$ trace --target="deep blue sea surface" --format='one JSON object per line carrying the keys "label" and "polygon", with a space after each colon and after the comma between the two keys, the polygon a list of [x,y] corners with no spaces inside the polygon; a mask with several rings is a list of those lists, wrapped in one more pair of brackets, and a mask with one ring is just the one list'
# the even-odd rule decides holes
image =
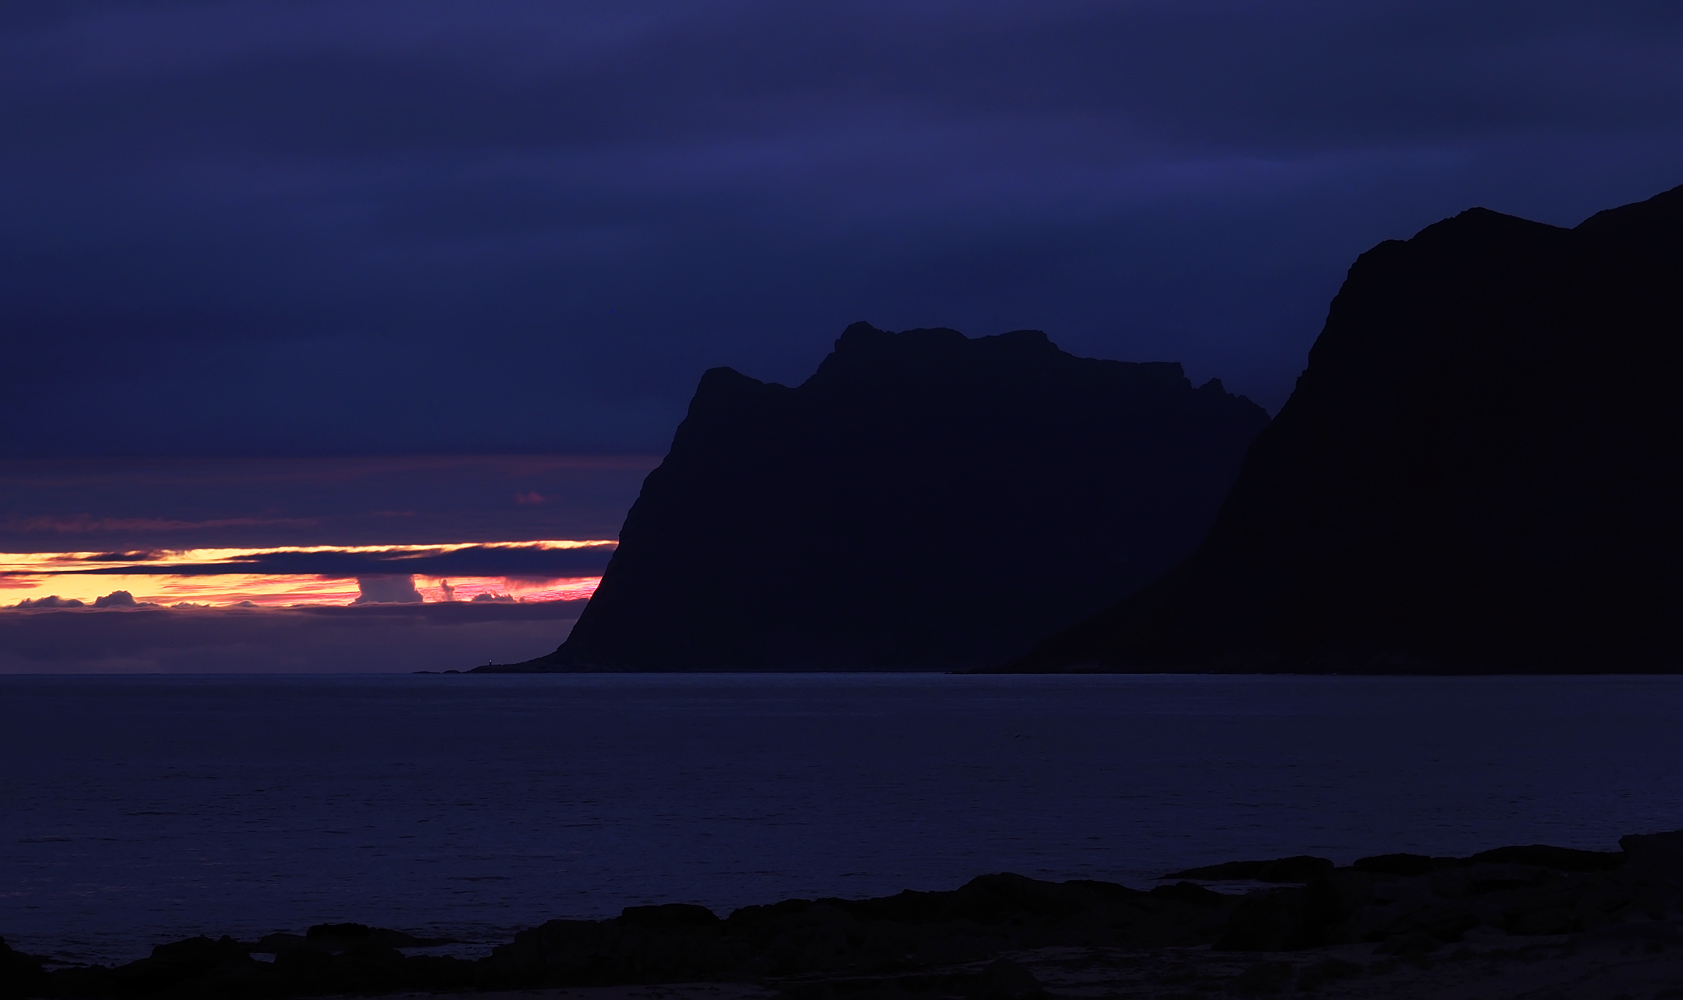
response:
{"label": "deep blue sea surface", "polygon": [[1683,678],[968,677],[925,674],[224,677],[0,677],[0,934],[15,947],[74,960],[132,960],[156,943],[198,933],[248,935],[343,919],[489,942],[548,918],[612,915],[627,904],[692,900],[720,910],[794,896],[887,894],[903,888],[949,889],[982,872],[1013,871],[1046,879],[1097,878],[1144,885],[1164,870],[1224,860],[1312,853],[1346,863],[1363,854],[1398,851],[1459,854],[1502,844],[1538,842],[1610,850],[1621,833],[1683,828]]}

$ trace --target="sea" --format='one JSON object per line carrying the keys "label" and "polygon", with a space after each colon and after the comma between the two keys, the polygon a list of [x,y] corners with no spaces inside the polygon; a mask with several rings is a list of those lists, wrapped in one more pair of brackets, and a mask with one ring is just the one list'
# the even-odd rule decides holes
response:
{"label": "sea", "polygon": [[458,954],[477,954],[544,919],[610,917],[627,905],[692,901],[717,911],[793,897],[858,897],[955,888],[976,875],[1007,870],[1042,879],[1101,879],[1146,888],[1167,871],[1221,861],[1313,854],[1344,862],[1388,851],[1456,855],[1517,842],[1612,850],[1622,834],[1683,828],[1683,677],[962,676],[924,674],[146,676],[0,677],[0,934],[13,947],[66,962],[124,962],[146,955],[153,945],[198,934],[250,937],[347,920],[459,940]]}

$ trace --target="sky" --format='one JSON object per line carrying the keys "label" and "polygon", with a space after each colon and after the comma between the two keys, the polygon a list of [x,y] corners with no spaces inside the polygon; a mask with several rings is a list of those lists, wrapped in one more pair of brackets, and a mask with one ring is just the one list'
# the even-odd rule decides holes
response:
{"label": "sky", "polygon": [[[1348,264],[1363,250],[1475,205],[1562,225],[1683,183],[1683,13],[1675,2],[1316,2],[1005,0],[790,3],[717,2],[94,2],[17,0],[0,7],[0,380],[6,431],[0,438],[0,560],[31,553],[611,541],[643,473],[659,459],[702,371],[724,364],[761,379],[799,383],[855,319],[889,329],[947,325],[976,336],[1034,327],[1079,356],[1183,362],[1195,383],[1213,376],[1273,411],[1285,400]],[[581,593],[597,570],[542,576],[515,546],[506,565],[477,565],[470,592]],[[322,600],[367,597],[356,577],[339,577]],[[0,592],[0,605],[48,596],[35,584]],[[130,576],[134,598],[175,597]]]}
{"label": "sky", "polygon": [[268,456],[62,457],[0,461],[0,673],[437,671],[522,660],[550,651],[564,639],[615,548],[620,522],[658,456],[457,455],[453,456]]}

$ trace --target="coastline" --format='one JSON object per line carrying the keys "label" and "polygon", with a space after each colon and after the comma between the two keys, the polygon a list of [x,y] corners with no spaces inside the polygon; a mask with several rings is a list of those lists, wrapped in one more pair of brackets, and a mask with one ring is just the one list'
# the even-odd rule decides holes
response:
{"label": "coastline", "polygon": [[[453,953],[472,958],[551,917],[608,918],[625,906],[684,900],[727,914],[738,907],[793,897],[882,897],[906,888],[949,891],[980,872],[1015,871],[1041,880],[1098,879],[1143,888],[1165,871],[1237,858],[1316,854],[1344,865],[1376,851],[1466,856],[1492,844],[1541,843],[1610,850],[1623,832],[1683,828],[1679,774],[1647,763],[1683,756],[1683,688],[1671,677],[1488,679],[1171,676],[706,675],[506,677],[12,678],[5,684],[0,741],[11,771],[0,858],[13,876],[0,906],[0,932],[15,949],[65,961],[117,965],[145,956],[153,945],[206,933],[249,940],[326,921],[354,921],[473,943]],[[514,761],[570,761],[569,767],[533,770]],[[333,729],[332,741],[298,737]]]}
{"label": "coastline", "polygon": [[1683,831],[1622,837],[1619,851],[1590,851],[1534,845],[1499,848],[1457,859],[1397,853],[1363,858],[1346,867],[1311,857],[1235,862],[1166,874],[1148,891],[1098,881],[1045,882],[1009,874],[981,876],[955,890],[856,900],[790,900],[738,909],[724,918],[693,904],[636,905],[607,920],[554,920],[520,933],[481,961],[402,953],[437,943],[357,924],[317,925],[302,935],[271,935],[257,943],[201,937],[157,947],[151,957],[119,966],[54,967],[8,948],[0,952],[0,997],[75,1000],[156,1000],[360,995],[509,996],[611,1000],[629,996],[742,1000],[774,994],[802,1000],[848,997],[1233,996],[1302,991],[1328,997],[1659,996],[1683,984]]}

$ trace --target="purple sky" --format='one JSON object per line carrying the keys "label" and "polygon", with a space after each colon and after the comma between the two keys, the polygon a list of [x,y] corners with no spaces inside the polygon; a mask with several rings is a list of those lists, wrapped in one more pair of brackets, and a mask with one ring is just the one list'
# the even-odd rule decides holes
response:
{"label": "purple sky", "polygon": [[1346,267],[1358,252],[1475,204],[1558,224],[1683,183],[1683,8],[1673,2],[1078,2],[1071,0],[801,4],[762,2],[87,2],[18,0],[0,10],[0,329],[6,424],[0,455],[662,453],[701,370],[720,364],[780,382],[804,379],[846,323],[953,326],[975,336],[1032,326],[1078,355],[1185,362],[1195,381],[1213,375],[1272,409],[1283,402]]}
{"label": "purple sky", "polygon": [[[612,538],[645,472],[665,449],[702,370],[727,364],[757,378],[798,384],[854,319],[891,329],[949,325],[974,336],[1035,327],[1078,356],[1183,362],[1195,383],[1214,376],[1273,410],[1284,401],[1346,268],[1358,253],[1476,204],[1560,225],[1683,183],[1683,11],[1676,2],[1295,2],[992,0],[794,4],[778,2],[96,2],[19,0],[0,6],[0,295],[0,553]],[[564,634],[578,601],[549,607],[292,611],[12,611],[0,624],[0,670],[436,669],[547,653]],[[347,573],[337,555],[304,566],[298,572]]]}
{"label": "purple sky", "polygon": [[0,463],[0,552],[115,552],[156,549],[324,546],[616,538],[625,512],[658,456],[474,456],[155,458],[95,458],[15,459]]}

